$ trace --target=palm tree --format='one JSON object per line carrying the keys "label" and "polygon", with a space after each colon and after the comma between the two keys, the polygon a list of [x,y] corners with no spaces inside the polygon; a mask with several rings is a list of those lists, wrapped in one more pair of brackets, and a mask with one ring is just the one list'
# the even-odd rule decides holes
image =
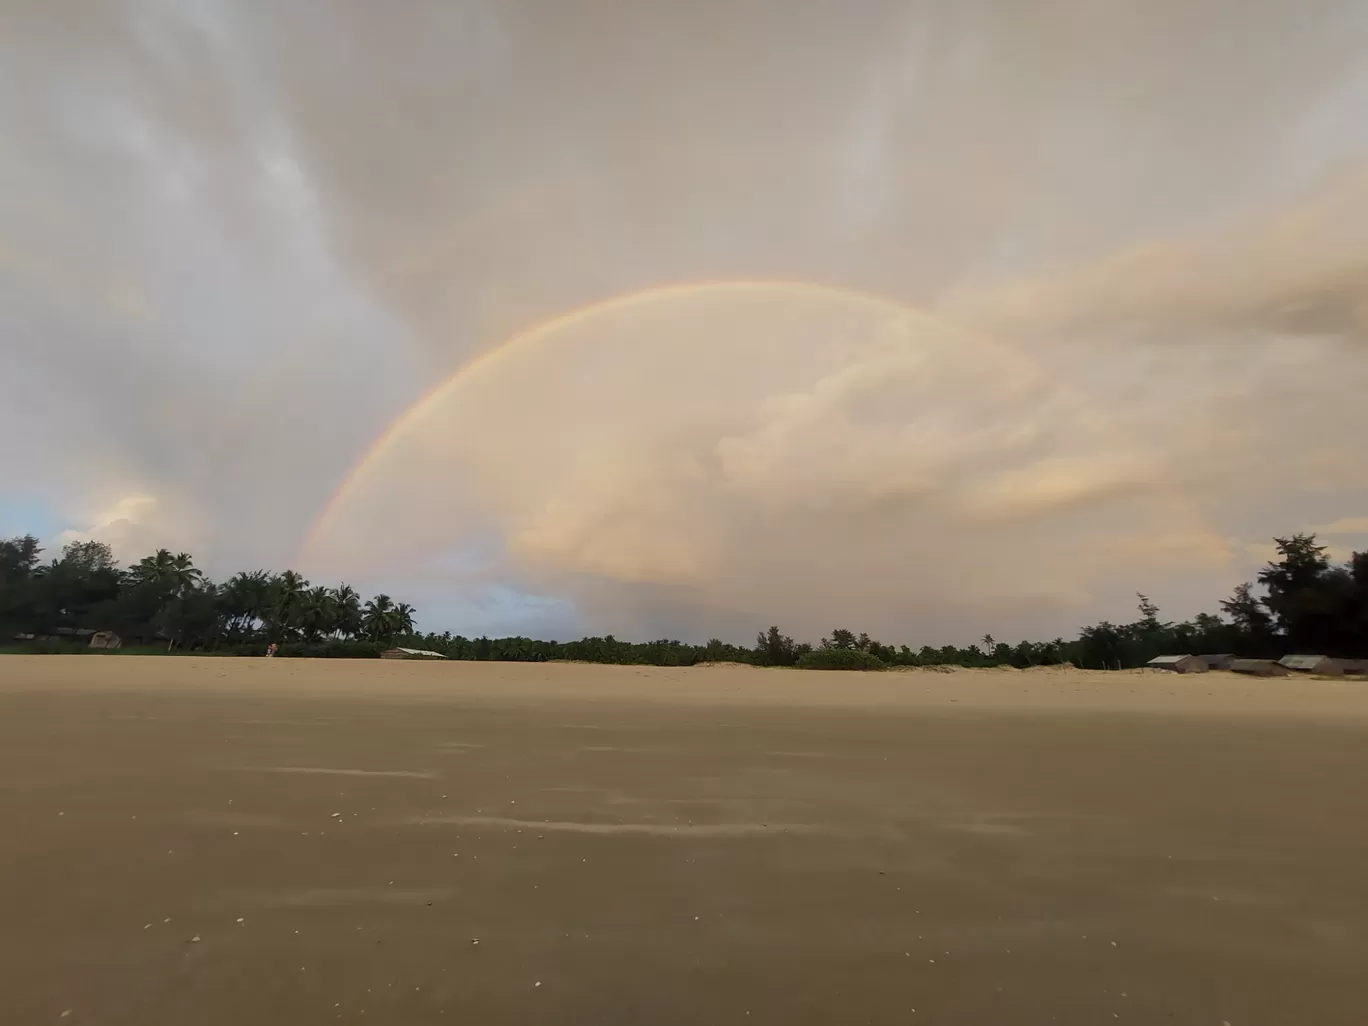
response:
{"label": "palm tree", "polygon": [[126,578],[131,584],[138,585],[153,584],[164,587],[173,595],[183,595],[199,587],[203,579],[203,573],[193,565],[193,558],[184,551],[173,556],[169,550],[162,548],[152,555],[144,558],[137,564],[126,571]]}
{"label": "palm tree", "polygon": [[351,637],[359,634],[362,628],[362,619],[360,599],[356,591],[344,583],[334,590],[332,594],[335,607],[335,631],[343,637]]}
{"label": "palm tree", "polygon": [[250,631],[258,621],[263,621],[268,617],[272,596],[272,577],[266,570],[259,570],[235,574],[224,586],[221,599],[223,611],[235,631],[244,632]]}
{"label": "palm tree", "polygon": [[250,598],[246,572],[241,572],[229,578],[219,591],[219,604],[220,610],[230,630],[235,632],[244,630],[251,618]]}
{"label": "palm tree", "polygon": [[287,570],[275,577],[271,586],[272,596],[267,618],[273,633],[278,634],[284,631],[299,630],[303,596],[310,583],[299,574],[291,570]]}
{"label": "palm tree", "polygon": [[149,584],[157,580],[162,574],[166,566],[172,558],[168,549],[159,549],[154,555],[143,557],[138,563],[127,568],[125,574],[128,583],[135,586]]}
{"label": "palm tree", "polygon": [[407,603],[400,602],[394,611],[394,625],[396,634],[408,635],[414,633],[414,608]]}
{"label": "palm tree", "polygon": [[173,584],[176,594],[183,595],[187,592],[199,587],[204,582],[203,573],[193,565],[193,558],[189,553],[180,552],[172,559],[169,571],[167,575]]}
{"label": "palm tree", "polygon": [[395,632],[394,628],[395,612],[393,601],[389,596],[382,593],[366,603],[362,614],[362,627],[367,636],[376,641],[392,636]]}
{"label": "palm tree", "polygon": [[337,607],[331,590],[323,585],[310,589],[301,596],[299,602],[299,624],[307,640],[313,641],[325,634],[332,634],[336,628]]}

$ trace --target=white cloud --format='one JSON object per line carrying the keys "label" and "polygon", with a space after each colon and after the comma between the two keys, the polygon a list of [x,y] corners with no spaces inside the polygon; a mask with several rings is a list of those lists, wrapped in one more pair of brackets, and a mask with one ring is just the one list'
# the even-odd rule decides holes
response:
{"label": "white cloud", "polygon": [[134,493],[123,496],[109,506],[89,517],[89,527],[64,531],[53,540],[52,549],[58,549],[69,543],[94,540],[109,544],[116,559],[125,564],[134,562],[159,548],[170,548],[174,550],[192,549],[205,539],[193,526],[172,516],[166,505],[150,495]]}
{"label": "white cloud", "polygon": [[1328,524],[1315,528],[1313,532],[1317,534],[1340,535],[1368,535],[1368,517],[1349,517],[1336,520]]}
{"label": "white cloud", "polygon": [[951,297],[945,305],[968,319],[1003,330],[1040,335],[1080,334],[1090,338],[1128,332],[1144,341],[1196,344],[1211,340],[1237,342],[1251,338],[1330,336],[1368,343],[1368,213],[1368,166],[1359,166],[1332,177],[1299,201],[1249,217],[1226,229],[1178,239],[1154,240],[1068,272],[992,286]]}
{"label": "white cloud", "polygon": [[[434,548],[490,529],[506,532],[502,572],[544,592],[566,595],[591,616],[591,629],[726,608],[742,621],[775,620],[811,634],[837,614],[884,632],[961,633],[990,615],[1003,631],[1064,630],[1061,618],[1087,618],[1098,587],[1123,576],[1143,587],[1218,574],[1222,591],[1236,569],[1222,533],[1208,524],[1199,499],[1174,485],[1176,465],[1201,458],[1205,407],[1174,424],[1171,403],[1110,407],[1020,348],[988,343],[935,320],[832,292],[761,286],[720,295],[712,290],[605,308],[537,344],[507,355],[449,387],[365,469],[310,550],[311,564],[335,574],[423,565]],[[415,472],[441,462],[441,477]]]}

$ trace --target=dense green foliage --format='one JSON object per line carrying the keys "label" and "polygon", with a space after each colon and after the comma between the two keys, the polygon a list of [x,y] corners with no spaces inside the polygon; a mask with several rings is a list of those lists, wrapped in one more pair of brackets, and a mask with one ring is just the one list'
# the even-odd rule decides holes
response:
{"label": "dense green foliage", "polygon": [[176,650],[261,656],[274,641],[281,656],[373,658],[393,645],[433,650],[461,660],[520,661],[570,660],[603,663],[684,666],[707,662],[741,662],[764,666],[864,670],[916,665],[1029,666],[1068,663],[1089,668],[1132,668],[1164,653],[1228,652],[1251,656],[1275,656],[1294,651],[1350,656],[1368,655],[1368,553],[1355,553],[1346,565],[1334,566],[1312,534],[1275,539],[1279,558],[1259,572],[1257,584],[1243,584],[1220,607],[1223,615],[1202,614],[1183,624],[1163,622],[1155,605],[1139,595],[1139,618],[1128,624],[1099,623],[1082,629],[1077,639],[1005,644],[988,635],[968,648],[891,646],[840,628],[814,646],[796,642],[774,626],[759,634],[752,649],[713,640],[702,646],[667,640],[632,644],[609,635],[566,642],[415,633],[413,607],[382,594],[364,602],[350,586],[313,586],[296,572],[243,571],[220,585],[206,579],[188,554],[161,550],[124,569],[118,568],[107,545],[97,542],[69,543],[58,559],[43,563],[40,543],[31,536],[0,541],[0,639],[20,638],[6,650],[76,651],[87,642],[77,631],[113,630],[124,640],[124,652]]}
{"label": "dense green foliage", "polygon": [[803,669],[838,670],[885,670],[889,664],[869,652],[856,648],[821,647],[805,654],[798,659],[796,666]]}
{"label": "dense green foliage", "polygon": [[206,579],[188,554],[161,550],[120,571],[107,545],[95,541],[68,543],[59,559],[43,564],[37,540],[28,536],[0,542],[0,637],[30,635],[56,643],[80,630],[111,630],[132,646],[159,644],[163,649],[230,650],[294,642],[318,645],[348,638],[378,643],[413,634],[413,608],[381,594],[363,604],[356,592],[345,584],[336,588],[314,587],[293,570],[274,575],[262,570],[239,573],[220,585]]}

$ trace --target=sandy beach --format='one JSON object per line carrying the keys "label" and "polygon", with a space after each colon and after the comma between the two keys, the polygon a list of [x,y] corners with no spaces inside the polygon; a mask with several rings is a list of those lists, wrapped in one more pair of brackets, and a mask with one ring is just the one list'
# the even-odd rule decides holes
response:
{"label": "sandy beach", "polygon": [[1368,1015],[1368,682],[1040,670],[832,674],[726,666],[693,668],[89,656],[0,658],[0,1023],[130,1024],[351,1023],[1033,1023],[1356,1024]]}

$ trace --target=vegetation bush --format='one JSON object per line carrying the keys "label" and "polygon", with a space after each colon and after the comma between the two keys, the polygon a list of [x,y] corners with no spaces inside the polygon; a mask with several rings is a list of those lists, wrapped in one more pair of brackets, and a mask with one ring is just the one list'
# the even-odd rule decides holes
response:
{"label": "vegetation bush", "polygon": [[796,666],[801,669],[828,670],[854,670],[858,671],[887,669],[887,664],[876,656],[868,652],[855,648],[820,647],[808,652],[797,659]]}
{"label": "vegetation bush", "polygon": [[318,642],[286,642],[279,645],[277,652],[277,657],[308,658],[377,658],[391,645],[361,640],[329,640]]}
{"label": "vegetation bush", "polygon": [[[44,564],[39,541],[31,535],[0,541],[0,639],[8,652],[91,652],[84,639],[51,636],[79,628],[116,631],[124,647],[106,654],[185,653],[261,656],[274,641],[282,657],[375,658],[392,645],[433,650],[457,660],[542,662],[554,660],[670,666],[717,662],[824,669],[874,670],[890,666],[1036,666],[1069,663],[1088,669],[1135,667],[1160,654],[1228,652],[1251,657],[1272,657],[1295,651],[1354,657],[1368,655],[1368,552],[1354,553],[1346,564],[1334,565],[1312,534],[1275,539],[1279,558],[1260,571],[1256,583],[1242,584],[1220,606],[1222,615],[1203,613],[1181,624],[1161,621],[1156,606],[1140,594],[1138,620],[1124,624],[1104,622],[1083,628],[1074,640],[999,642],[989,635],[965,647],[889,645],[845,629],[836,629],[816,647],[795,641],[774,625],[758,635],[751,649],[714,639],[701,646],[668,639],[633,643],[609,635],[564,642],[519,637],[495,638],[416,632],[413,607],[382,594],[364,602],[350,586],[313,586],[296,572],[243,571],[220,584],[207,580],[188,554],[161,550],[124,569],[118,567],[108,546],[96,541],[69,543],[58,558]],[[12,641],[19,634],[49,636],[28,642]]]}
{"label": "vegetation bush", "polygon": [[15,640],[12,645],[6,646],[5,651],[21,654],[76,654],[88,650],[88,643],[82,640],[55,638],[41,638],[43,639]]}

